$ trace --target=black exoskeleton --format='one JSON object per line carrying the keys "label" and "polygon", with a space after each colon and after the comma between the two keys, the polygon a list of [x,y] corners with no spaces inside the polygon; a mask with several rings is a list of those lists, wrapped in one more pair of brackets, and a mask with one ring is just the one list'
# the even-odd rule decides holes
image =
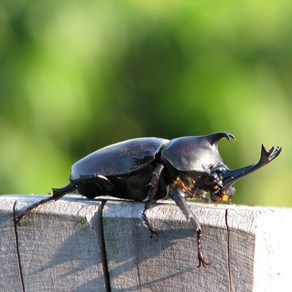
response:
{"label": "black exoskeleton", "polygon": [[201,246],[201,235],[202,231],[199,222],[186,203],[185,198],[209,200],[206,195],[209,194],[211,200],[215,202],[220,201],[230,201],[235,192],[233,184],[241,178],[267,164],[277,157],[281,151],[281,147],[271,148],[268,152],[264,146],[262,147],[260,160],[255,164],[231,171],[223,162],[218,150],[218,143],[221,138],[234,139],[233,134],[226,132],[219,132],[203,136],[189,136],[168,140],[160,138],[142,138],[132,139],[108,146],[96,151],[75,163],[71,169],[70,183],[66,187],[53,189],[52,196],[38,202],[25,210],[14,220],[18,223],[31,210],[46,202],[59,199],[66,194],[75,191],[90,199],[104,195],[110,195],[115,197],[145,202],[145,207],[142,216],[143,223],[148,227],[152,235],[159,233],[150,224],[146,216],[146,211],[154,200],[172,198],[185,216],[193,225],[197,235],[197,247],[199,266],[204,266],[208,265],[203,256]]}

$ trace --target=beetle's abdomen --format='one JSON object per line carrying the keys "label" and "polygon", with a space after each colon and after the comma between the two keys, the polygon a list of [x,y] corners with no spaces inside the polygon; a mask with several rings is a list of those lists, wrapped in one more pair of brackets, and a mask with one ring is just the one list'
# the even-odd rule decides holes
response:
{"label": "beetle's abdomen", "polygon": [[[153,166],[149,166],[141,172],[134,174],[122,176],[107,177],[106,180],[102,180],[98,177],[94,177],[90,182],[80,185],[77,189],[78,193],[87,197],[91,199],[100,196],[112,196],[123,199],[129,199],[137,201],[142,201],[147,198],[150,185],[151,174],[154,170]],[[167,196],[168,190],[163,178],[161,178],[158,187],[157,195],[155,196],[155,200],[163,198]]]}

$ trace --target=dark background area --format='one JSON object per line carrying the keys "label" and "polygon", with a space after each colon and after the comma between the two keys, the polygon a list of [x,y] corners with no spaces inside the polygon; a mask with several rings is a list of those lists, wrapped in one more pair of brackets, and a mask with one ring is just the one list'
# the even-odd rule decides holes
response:
{"label": "dark background area", "polygon": [[236,142],[221,141],[220,150],[226,164],[231,168],[237,168],[256,162],[259,158],[262,143],[268,147],[282,145],[283,153],[270,165],[242,180],[236,184],[237,192],[233,202],[252,205],[292,206],[292,196],[290,188],[292,156],[291,152],[292,100],[292,3],[288,1],[245,1],[241,3],[225,1],[198,2],[186,1],[29,1],[1,0],[0,8],[0,194],[45,194],[53,187],[60,187],[67,184],[71,164],[95,150],[112,143],[131,138],[145,136],[155,136],[169,139],[186,135],[199,135],[219,131],[229,131],[237,137]]}

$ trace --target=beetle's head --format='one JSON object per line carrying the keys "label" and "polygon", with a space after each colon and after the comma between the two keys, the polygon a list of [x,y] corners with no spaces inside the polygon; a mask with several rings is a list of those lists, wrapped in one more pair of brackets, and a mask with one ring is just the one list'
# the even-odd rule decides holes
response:
{"label": "beetle's head", "polygon": [[227,166],[222,163],[219,163],[211,168],[209,177],[208,190],[209,191],[211,200],[215,202],[220,201],[227,202],[231,201],[232,197],[235,193],[235,189],[233,186],[233,184],[243,177],[256,170],[266,165],[276,158],[281,152],[282,148],[278,146],[276,149],[273,147],[268,151],[262,144],[261,155],[260,160],[255,164],[250,165],[239,169],[234,170],[230,170]]}
{"label": "beetle's head", "polygon": [[230,202],[232,198],[232,197],[235,193],[235,189],[231,184],[227,187],[224,186],[224,179],[227,173],[230,171],[228,167],[222,163],[218,163],[218,164],[210,168],[210,172],[209,173],[202,182],[201,188],[205,189],[210,195],[210,199],[214,202],[219,202],[217,201],[226,202]]}

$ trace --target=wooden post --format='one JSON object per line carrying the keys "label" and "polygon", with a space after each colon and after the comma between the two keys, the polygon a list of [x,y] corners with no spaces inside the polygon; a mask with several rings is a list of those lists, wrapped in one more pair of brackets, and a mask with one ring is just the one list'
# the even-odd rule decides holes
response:
{"label": "wooden post", "polygon": [[1,262],[0,285],[0,291],[105,291],[105,285],[102,264],[99,229],[99,212],[101,204],[100,202],[68,198],[44,205],[36,210],[21,221],[20,226],[15,226],[13,220],[13,209],[20,210],[40,199],[40,197],[20,197],[0,196],[0,232],[1,236],[0,241],[1,252],[0,257]]}
{"label": "wooden post", "polygon": [[203,230],[202,242],[204,255],[211,265],[205,268],[197,268],[197,262],[195,232],[177,207],[172,203],[156,203],[147,212],[147,216],[153,225],[162,231],[159,237],[150,238],[150,232],[141,224],[142,203],[109,200],[105,202],[95,200],[91,201],[78,197],[67,197],[56,202],[52,202],[38,208],[22,220],[20,226],[14,226],[13,213],[41,199],[42,197],[0,196],[0,291],[154,291],[290,291],[292,251],[292,209],[203,204],[189,204],[201,223]]}

